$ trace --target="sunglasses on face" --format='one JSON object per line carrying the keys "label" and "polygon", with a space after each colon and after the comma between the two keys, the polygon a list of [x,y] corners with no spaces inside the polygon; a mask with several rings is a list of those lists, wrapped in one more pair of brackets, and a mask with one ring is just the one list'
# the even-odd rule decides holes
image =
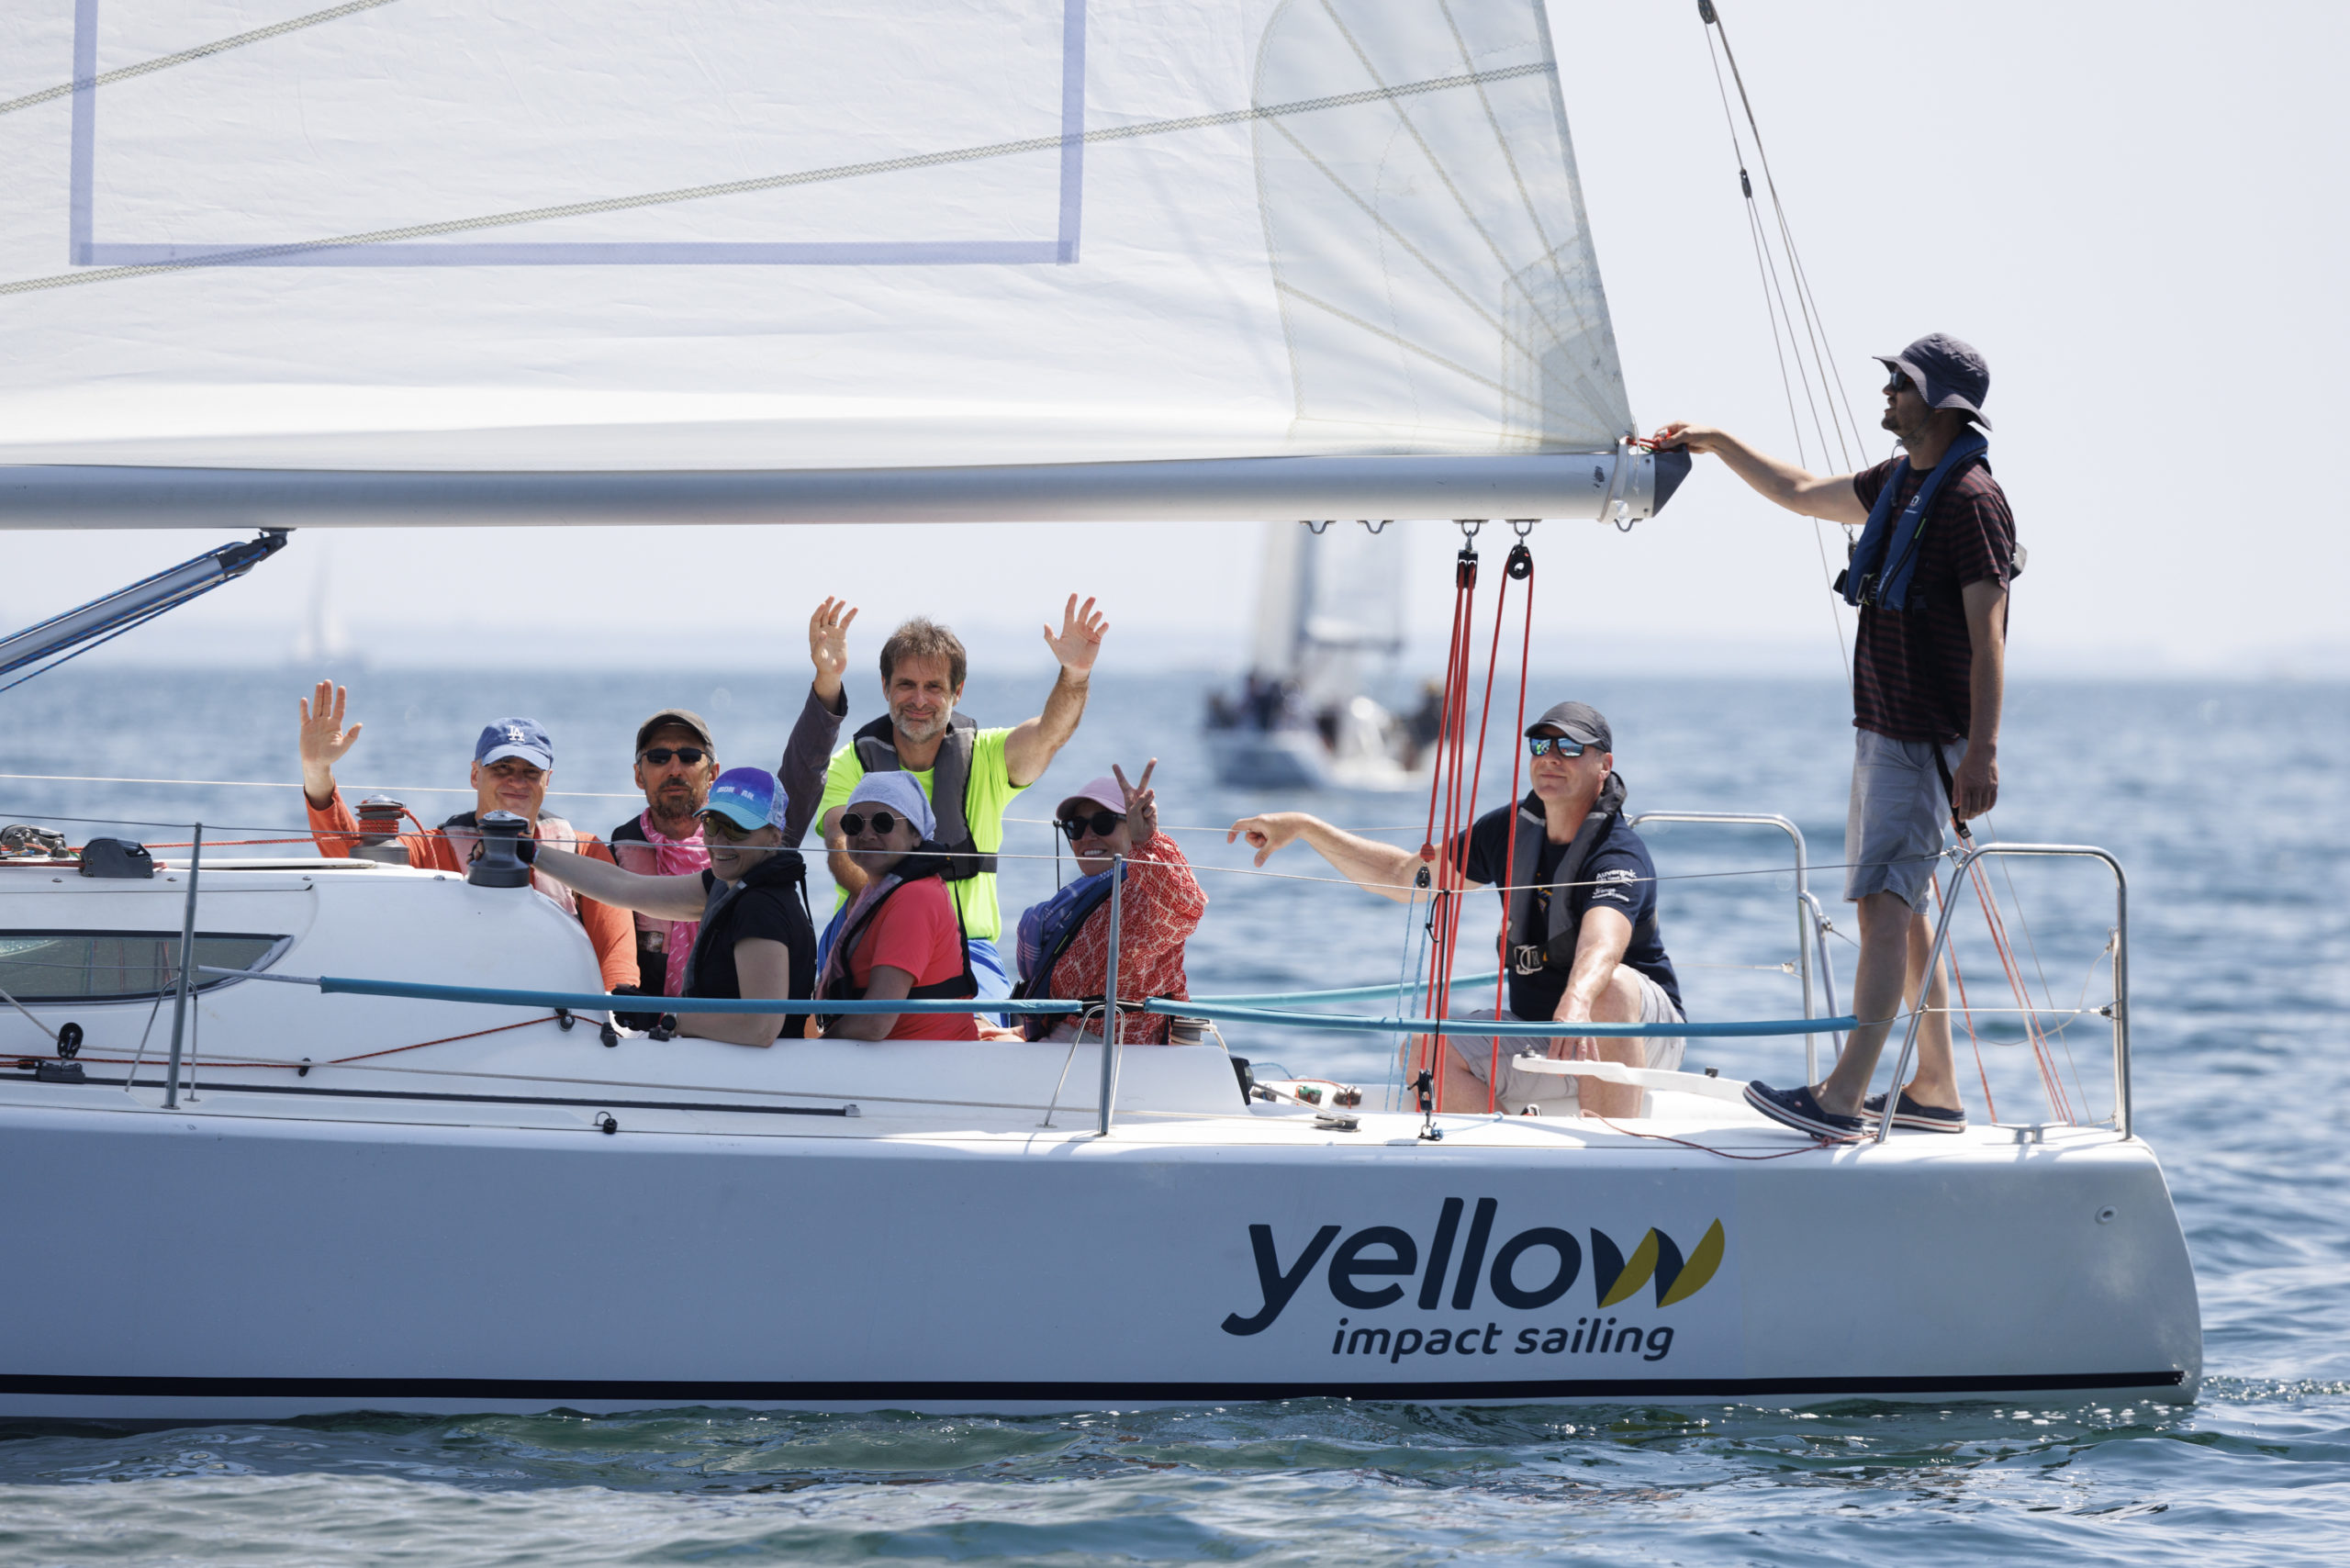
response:
{"label": "sunglasses on face", "polygon": [[1060,819],[1059,825],[1071,842],[1084,835],[1090,831],[1092,835],[1106,838],[1124,819],[1123,815],[1105,810],[1098,810],[1089,814],[1080,813]]}
{"label": "sunglasses on face", "polygon": [[1529,756],[1536,757],[1555,755],[1561,757],[1578,757],[1589,749],[1585,744],[1561,737],[1534,736],[1528,739]]}
{"label": "sunglasses on face", "polygon": [[690,766],[700,764],[710,754],[701,747],[659,747],[648,749],[641,754],[641,759],[655,766],[666,766],[674,758]]}
{"label": "sunglasses on face", "polygon": [[745,828],[717,813],[703,815],[701,820],[706,833],[714,828],[721,836],[729,842],[736,844],[744,843],[757,830]]}
{"label": "sunglasses on face", "polygon": [[891,834],[901,820],[889,811],[879,810],[869,813],[845,812],[839,818],[839,827],[845,834],[853,836],[864,834],[869,824],[873,833],[879,835]]}

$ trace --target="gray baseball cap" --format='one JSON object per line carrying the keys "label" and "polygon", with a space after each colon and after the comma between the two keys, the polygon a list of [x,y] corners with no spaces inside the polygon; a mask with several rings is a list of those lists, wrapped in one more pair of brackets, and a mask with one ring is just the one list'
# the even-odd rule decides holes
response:
{"label": "gray baseball cap", "polygon": [[639,726],[636,734],[635,751],[641,755],[648,745],[653,735],[665,727],[682,728],[694,734],[706,749],[715,752],[714,740],[707,723],[698,713],[679,708],[669,708],[655,713]]}
{"label": "gray baseball cap", "polygon": [[1973,415],[1975,422],[1987,431],[1993,427],[1980,408],[1987,394],[1989,377],[1986,362],[1973,346],[1946,334],[1933,333],[1919,339],[1896,356],[1874,356],[1890,370],[1900,371],[1916,386],[1930,409],[1956,409]]}
{"label": "gray baseball cap", "polygon": [[1606,720],[1596,710],[1583,702],[1570,700],[1559,702],[1544,711],[1525,733],[1530,737],[1547,727],[1562,733],[1567,738],[1613,755],[1612,733]]}

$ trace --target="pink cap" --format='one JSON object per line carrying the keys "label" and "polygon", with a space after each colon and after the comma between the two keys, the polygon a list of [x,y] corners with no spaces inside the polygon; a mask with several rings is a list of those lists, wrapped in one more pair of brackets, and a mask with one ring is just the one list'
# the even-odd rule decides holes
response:
{"label": "pink cap", "polygon": [[1126,814],[1126,806],[1124,794],[1113,776],[1102,776],[1089,781],[1075,793],[1064,799],[1056,809],[1056,816],[1066,816],[1073,806],[1085,802],[1102,806],[1120,815]]}

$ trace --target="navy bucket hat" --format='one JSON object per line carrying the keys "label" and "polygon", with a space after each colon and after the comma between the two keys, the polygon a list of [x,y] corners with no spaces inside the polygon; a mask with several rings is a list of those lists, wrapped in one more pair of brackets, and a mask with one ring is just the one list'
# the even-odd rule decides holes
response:
{"label": "navy bucket hat", "polygon": [[1890,370],[1907,375],[1931,409],[1955,409],[1968,413],[1986,431],[1993,427],[1980,408],[1987,394],[1989,378],[1986,362],[1974,347],[1944,333],[1931,333],[1916,341],[1896,356],[1874,356]]}

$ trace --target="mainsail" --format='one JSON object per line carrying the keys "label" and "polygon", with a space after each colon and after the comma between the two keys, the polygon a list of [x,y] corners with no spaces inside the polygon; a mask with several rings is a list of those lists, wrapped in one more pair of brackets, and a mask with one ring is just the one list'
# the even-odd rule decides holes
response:
{"label": "mainsail", "polygon": [[1572,162],[1548,22],[1539,0],[861,1],[857,6],[449,0],[58,0],[0,14],[0,523],[20,526],[542,521],[1647,515],[1661,501],[1656,460],[1622,444],[1632,427]]}

